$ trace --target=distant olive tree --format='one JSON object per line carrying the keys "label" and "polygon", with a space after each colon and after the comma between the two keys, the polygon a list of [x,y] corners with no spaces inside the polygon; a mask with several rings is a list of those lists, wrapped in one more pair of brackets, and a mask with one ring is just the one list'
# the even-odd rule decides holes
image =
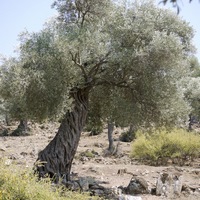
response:
{"label": "distant olive tree", "polygon": [[18,135],[27,134],[28,129],[27,124],[28,115],[26,109],[27,104],[26,103],[25,97],[26,85],[28,77],[26,73],[23,69],[21,65],[21,62],[14,58],[3,58],[1,67],[0,72],[1,70],[0,85],[0,96],[2,100],[3,110],[7,124],[9,124],[9,119],[16,120],[20,122],[18,128],[11,134],[14,135]]}
{"label": "distant olive tree", "polygon": [[195,119],[198,120],[200,119],[200,65],[198,60],[196,57],[192,57],[190,60],[191,73],[191,77],[186,78],[182,80],[181,81],[180,87],[184,92],[184,96],[190,104],[192,109],[191,110],[189,117],[190,117],[189,122],[189,130],[192,130],[193,118],[197,118]]}

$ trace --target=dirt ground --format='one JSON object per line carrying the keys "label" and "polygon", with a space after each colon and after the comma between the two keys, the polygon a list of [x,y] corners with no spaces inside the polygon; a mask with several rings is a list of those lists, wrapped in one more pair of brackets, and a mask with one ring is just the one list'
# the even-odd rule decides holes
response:
{"label": "dirt ground", "polygon": [[[168,166],[159,166],[159,167],[144,165],[135,160],[129,159],[129,154],[131,147],[131,143],[119,142],[120,130],[115,130],[114,136],[115,144],[119,143],[119,149],[121,153],[121,156],[117,158],[113,157],[103,157],[105,150],[108,146],[107,134],[106,130],[98,136],[89,136],[87,132],[82,133],[81,139],[78,148],[72,167],[72,173],[76,174],[80,177],[84,177],[88,176],[93,177],[100,182],[104,187],[113,188],[119,186],[127,186],[133,174],[143,177],[148,183],[150,188],[155,188],[156,183],[159,173],[168,171],[173,172],[177,171],[183,174],[183,183],[187,185],[191,188],[196,188],[195,192],[186,193],[181,195],[178,199],[200,199],[200,158],[188,166],[173,166],[172,164]],[[0,157],[6,157],[9,162],[14,162],[24,167],[32,168],[35,161],[36,161],[38,152],[44,148],[54,136],[59,125],[54,123],[50,123],[41,125],[35,124],[30,124],[31,132],[31,136],[15,137],[0,137]],[[139,195],[144,200],[168,199],[166,198],[153,195]],[[83,152],[88,152],[92,151],[95,156],[89,157],[83,155]],[[9,127],[10,129],[14,129],[16,127]]]}

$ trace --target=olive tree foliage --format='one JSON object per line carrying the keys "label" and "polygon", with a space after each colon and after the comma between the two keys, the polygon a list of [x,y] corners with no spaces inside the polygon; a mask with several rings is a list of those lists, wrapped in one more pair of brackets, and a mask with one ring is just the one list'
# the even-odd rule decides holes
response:
{"label": "olive tree foliage", "polygon": [[1,72],[0,83],[0,96],[2,100],[2,104],[4,109],[4,113],[5,115],[9,115],[9,117],[13,119],[18,120],[26,119],[27,117],[25,97],[28,76],[27,75],[23,69],[20,61],[14,58],[4,58],[6,57],[2,58]]}
{"label": "olive tree foliage", "polygon": [[[178,17],[168,11],[155,10],[155,7],[150,8],[149,3],[140,6],[136,4],[134,6],[134,13],[124,10],[130,21],[126,22],[119,15],[116,21],[112,20],[112,24],[109,24],[113,42],[114,53],[111,59],[115,59],[116,64],[112,69],[116,67],[116,71],[106,74],[104,80],[106,84],[106,88],[102,87],[94,90],[95,96],[94,106],[101,104],[101,114],[104,119],[110,119],[120,125],[127,125],[131,123],[144,126],[155,125],[173,125],[189,113],[189,104],[183,99],[183,90],[180,90],[177,80],[183,77],[191,76],[188,69],[187,52],[193,49],[188,39],[193,35],[191,28],[187,26],[187,22],[177,20]],[[123,87],[117,90],[117,85],[113,78],[120,80],[124,80],[129,88]],[[97,94],[101,100],[97,102]],[[171,62],[167,59],[170,57],[172,58]],[[179,49],[175,49],[177,45]],[[173,48],[177,53],[173,52]],[[113,87],[108,87],[109,84]]]}
{"label": "olive tree foliage", "polygon": [[194,116],[199,119],[200,115],[200,77],[200,65],[198,59],[195,57],[191,57],[190,62],[191,72],[191,76],[181,80],[180,85],[180,89],[181,87],[184,95],[184,98],[189,102],[192,108],[190,115],[193,116]]}
{"label": "olive tree foliage", "polygon": [[66,95],[68,94],[70,86],[69,85],[70,81],[74,82],[72,76],[67,68],[69,60],[65,57],[64,53],[59,46],[59,42],[55,42],[57,35],[48,25],[44,30],[39,33],[35,33],[31,34],[27,33],[23,33],[21,36],[21,60],[23,67],[24,71],[29,75],[29,79],[28,84],[26,88],[26,98],[27,110],[31,118],[37,120],[37,119],[42,120],[47,118],[51,118],[60,117],[64,111],[70,107],[70,101]]}
{"label": "olive tree foliage", "polygon": [[[20,64],[29,77],[26,87],[26,98],[27,110],[33,118],[43,118],[57,115],[63,112],[63,119],[56,136],[38,156],[38,160],[46,163],[37,167],[40,177],[47,173],[57,178],[61,177],[69,181],[71,166],[86,119],[89,108],[89,103],[93,101],[94,97],[99,98],[107,109],[102,113],[107,117],[113,117],[117,122],[116,112],[121,112],[120,103],[124,112],[129,112],[129,105],[134,114],[127,117],[131,119],[135,117],[142,118],[144,123],[151,119],[158,123],[169,120],[173,117],[183,118],[187,114],[189,107],[182,99],[177,84],[178,79],[188,76],[188,58],[194,52],[191,43],[193,35],[193,30],[188,24],[170,11],[157,8],[152,1],[139,3],[135,2],[127,4],[121,1],[100,0],[57,0],[53,5],[58,11],[59,17],[46,25],[43,30],[37,33],[24,33],[21,37],[21,45]],[[181,102],[181,106],[177,105],[177,99]],[[128,106],[126,111],[126,101]],[[175,115],[178,110],[179,114]]]}

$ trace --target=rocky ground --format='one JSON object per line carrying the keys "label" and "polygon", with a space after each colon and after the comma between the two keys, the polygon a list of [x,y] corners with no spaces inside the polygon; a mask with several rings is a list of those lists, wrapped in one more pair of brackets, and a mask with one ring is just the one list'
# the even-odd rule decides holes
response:
{"label": "rocky ground", "polygon": [[[140,163],[136,160],[129,158],[129,153],[131,148],[131,144],[118,141],[121,130],[115,130],[114,138],[116,144],[119,144],[119,157],[110,156],[105,158],[105,150],[108,146],[106,130],[98,136],[89,136],[89,133],[83,132],[73,164],[72,171],[72,175],[75,177],[84,178],[89,177],[96,181],[105,188],[116,188],[120,186],[127,187],[133,175],[137,175],[137,177],[141,177],[147,181],[149,189],[156,188],[156,182],[160,173],[167,172],[173,173],[177,172],[182,174],[183,178],[184,191],[174,199],[200,199],[200,159],[195,160],[193,163],[189,163],[188,166],[177,166],[170,164],[167,166],[157,166],[159,167],[145,165]],[[31,132],[31,136],[13,137],[8,136],[4,137],[0,137],[0,156],[7,158],[6,162],[10,163],[14,161],[23,167],[32,168],[37,156],[38,152],[43,149],[54,136],[59,124],[51,123],[39,125],[37,124],[30,124]],[[144,200],[168,199],[170,198],[149,194],[138,195]],[[8,127],[11,132],[16,126],[12,127]]]}

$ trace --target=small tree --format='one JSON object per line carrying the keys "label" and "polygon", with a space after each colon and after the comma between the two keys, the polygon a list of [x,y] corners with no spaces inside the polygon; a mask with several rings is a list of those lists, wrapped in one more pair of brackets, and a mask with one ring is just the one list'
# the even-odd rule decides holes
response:
{"label": "small tree", "polygon": [[17,60],[14,58],[3,58],[2,63],[3,63],[1,67],[0,91],[0,95],[3,100],[4,106],[4,110],[7,119],[8,115],[10,119],[12,119],[20,121],[20,123],[18,127],[12,134],[13,135],[19,135],[26,134],[27,132],[27,116],[25,99],[25,95],[27,79],[28,78],[26,73],[25,73],[21,67],[21,62]]}

